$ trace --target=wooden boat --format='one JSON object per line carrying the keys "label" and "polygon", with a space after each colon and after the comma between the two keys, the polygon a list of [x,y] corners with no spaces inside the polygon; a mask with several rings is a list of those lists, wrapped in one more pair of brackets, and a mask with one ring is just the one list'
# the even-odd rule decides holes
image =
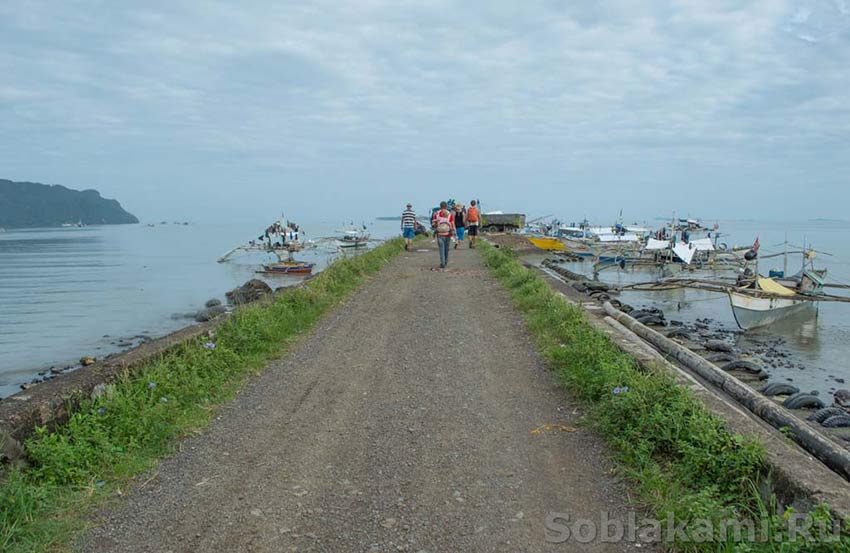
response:
{"label": "wooden boat", "polygon": [[734,317],[739,327],[745,330],[767,326],[779,320],[803,311],[812,311],[815,316],[817,312],[817,302],[822,297],[825,271],[803,270],[798,276],[779,281],[759,276],[751,287],[730,289],[728,293]]}
{"label": "wooden boat", "polygon": [[733,313],[736,322],[741,329],[746,330],[767,326],[787,317],[804,311],[811,310],[817,315],[817,302],[772,296],[761,296],[756,293],[737,291],[728,291]]}
{"label": "wooden boat", "polygon": [[264,233],[249,242],[231,249],[216,260],[220,263],[227,262],[234,254],[255,252],[270,253],[280,257],[285,254],[291,254],[302,250],[306,247],[314,247],[314,243],[309,241],[305,243],[300,240],[301,228],[295,223],[281,218],[265,229]]}
{"label": "wooden boat", "polygon": [[315,263],[312,263],[300,261],[281,261],[281,262],[264,265],[262,270],[256,272],[266,274],[304,275],[312,273]]}
{"label": "wooden boat", "polygon": [[341,237],[337,238],[336,243],[339,248],[359,248],[367,246],[370,236],[368,232],[365,229],[361,230],[350,229],[348,230],[344,230]]}
{"label": "wooden boat", "polygon": [[527,240],[539,249],[547,251],[566,251],[567,248],[563,242],[557,238],[538,236],[527,236]]}

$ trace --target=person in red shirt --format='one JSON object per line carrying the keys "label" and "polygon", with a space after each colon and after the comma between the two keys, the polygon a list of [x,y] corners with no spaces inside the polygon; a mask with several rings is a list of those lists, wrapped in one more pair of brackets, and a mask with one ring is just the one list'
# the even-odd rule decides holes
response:
{"label": "person in red shirt", "polygon": [[440,268],[443,269],[447,267],[448,262],[449,248],[452,237],[455,233],[454,216],[448,208],[447,202],[443,201],[440,205],[440,209],[433,215],[432,222],[434,225],[440,259]]}

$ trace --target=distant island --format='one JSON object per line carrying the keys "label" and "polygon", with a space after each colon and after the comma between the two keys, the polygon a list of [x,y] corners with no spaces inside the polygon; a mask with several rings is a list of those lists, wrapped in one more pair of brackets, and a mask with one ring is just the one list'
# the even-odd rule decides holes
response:
{"label": "distant island", "polygon": [[28,182],[16,182],[0,178],[0,228],[58,227],[64,225],[134,224],[140,222],[137,218],[123,209],[117,200],[101,198],[97,190],[73,190],[60,185],[50,185]]}

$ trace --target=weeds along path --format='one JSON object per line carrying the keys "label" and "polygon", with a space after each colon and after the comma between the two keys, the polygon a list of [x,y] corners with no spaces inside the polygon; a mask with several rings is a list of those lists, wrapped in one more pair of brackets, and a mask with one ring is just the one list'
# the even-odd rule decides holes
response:
{"label": "weeds along path", "polygon": [[452,251],[448,272],[433,271],[438,256],[432,243],[423,251],[402,254],[328,317],[288,357],[273,364],[220,412],[206,432],[184,441],[179,452],[137,482],[145,483],[98,515],[95,528],[79,544],[84,551],[252,551],[257,552],[302,551],[624,551],[626,543],[547,543],[544,524],[547,513],[568,513],[572,519],[599,521],[603,511],[624,519],[626,494],[610,475],[611,465],[599,438],[577,424],[578,412],[539,357],[506,292],[487,272],[476,250]]}

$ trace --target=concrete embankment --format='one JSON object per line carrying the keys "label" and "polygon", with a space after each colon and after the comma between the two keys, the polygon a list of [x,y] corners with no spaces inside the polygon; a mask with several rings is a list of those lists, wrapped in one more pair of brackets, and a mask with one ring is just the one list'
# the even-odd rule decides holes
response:
{"label": "concrete embankment", "polygon": [[[179,346],[203,336],[209,336],[217,326],[226,320],[226,316],[206,322],[189,326],[162,337],[142,344],[128,351],[108,357],[74,371],[65,373],[3,399],[0,403],[0,462],[11,462],[24,456],[22,444],[40,426],[51,428],[66,421],[81,400],[95,397],[104,392],[108,385],[125,376],[133,374],[136,369],[152,361]],[[271,289],[251,286],[246,284],[245,293],[238,295],[237,302],[241,304],[248,303],[247,299],[257,300],[264,295],[271,295]],[[243,298],[248,292],[252,292],[250,298]],[[287,293],[285,288],[276,293]],[[231,292],[241,292],[240,287]]]}
{"label": "concrete embankment", "polygon": [[[775,494],[780,503],[804,513],[821,504],[827,504],[841,521],[850,515],[850,485],[846,478],[847,452],[837,444],[811,430],[805,421],[799,420],[790,412],[779,412],[780,408],[765,398],[757,398],[750,388],[714,367],[714,373],[698,372],[679,360],[667,350],[659,351],[657,341],[644,339],[644,333],[657,335],[659,340],[669,340],[609,306],[607,313],[604,304],[605,298],[598,300],[577,292],[563,277],[545,269],[529,265],[541,275],[549,285],[568,301],[581,307],[587,314],[588,321],[611,338],[618,347],[631,355],[649,370],[661,370],[673,376],[680,385],[688,387],[710,412],[724,421],[731,432],[756,439],[764,447],[768,469],[762,482],[764,495]],[[819,447],[820,457],[828,462],[833,468],[828,467],[813,453],[802,448],[754,413],[768,413],[768,418],[781,427],[788,427],[805,434],[803,442]],[[748,409],[728,392],[733,389],[739,392],[743,389],[751,395],[752,410]],[[689,354],[707,364],[700,356]],[[684,352],[679,357],[687,356],[689,352]]]}

